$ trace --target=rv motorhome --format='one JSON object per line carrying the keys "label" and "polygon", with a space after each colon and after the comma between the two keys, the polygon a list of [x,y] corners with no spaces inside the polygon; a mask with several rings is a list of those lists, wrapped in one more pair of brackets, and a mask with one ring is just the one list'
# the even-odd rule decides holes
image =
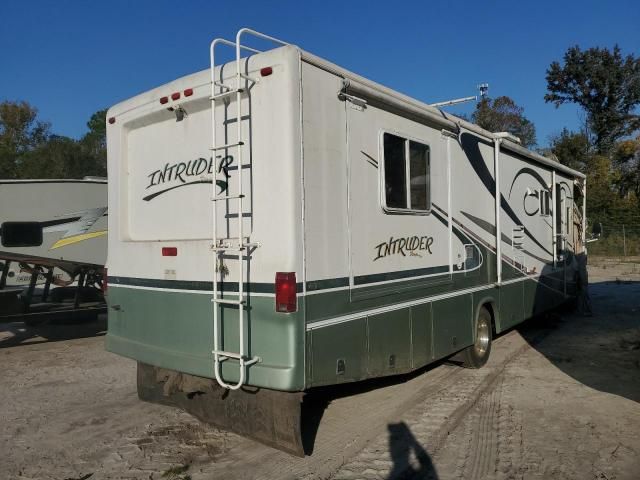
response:
{"label": "rv motorhome", "polygon": [[[211,69],[183,77],[118,104],[108,111],[109,225],[109,327],[107,349],[138,361],[138,393],[142,399],[177,405],[207,421],[299,455],[304,454],[300,433],[300,403],[304,392],[317,387],[407,372],[461,351],[467,366],[480,367],[486,362],[494,335],[576,296],[577,255],[585,255],[585,175],[524,148],[508,133],[493,133],[357,75],[291,45],[244,28],[233,41],[215,40],[210,46]],[[241,42],[250,35],[275,44],[276,48],[261,53]],[[218,47],[232,46],[236,60],[217,64]]]}

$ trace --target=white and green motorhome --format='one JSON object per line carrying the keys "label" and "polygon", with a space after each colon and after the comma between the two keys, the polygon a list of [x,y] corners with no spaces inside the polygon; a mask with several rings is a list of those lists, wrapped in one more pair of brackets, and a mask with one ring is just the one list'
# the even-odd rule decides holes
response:
{"label": "white and green motorhome", "polygon": [[[489,355],[492,336],[573,297],[576,291],[577,255],[585,254],[585,176],[522,147],[513,135],[491,132],[352,73],[289,44],[243,28],[234,42],[215,40],[211,46],[211,68],[170,82],[112,107],[108,112],[109,220],[108,234],[109,314],[108,349],[139,361],[138,386],[141,398],[180,405],[199,417],[301,455],[298,419],[301,393],[316,387],[407,372],[463,350],[468,366],[481,366]],[[277,47],[261,53],[240,43],[250,34],[275,43]],[[218,47],[232,46],[237,59],[217,65]]]}

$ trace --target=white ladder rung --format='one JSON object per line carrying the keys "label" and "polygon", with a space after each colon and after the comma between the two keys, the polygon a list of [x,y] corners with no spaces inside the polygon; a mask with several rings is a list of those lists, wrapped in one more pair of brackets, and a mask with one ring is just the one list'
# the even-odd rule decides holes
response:
{"label": "white ladder rung", "polygon": [[216,100],[223,99],[229,97],[238,93],[243,93],[245,89],[239,88],[241,89],[234,89],[218,94],[212,96],[208,99],[215,101]]}
{"label": "white ladder rung", "polygon": [[210,250],[219,252],[226,251],[237,251],[239,252],[244,251],[250,248],[256,248],[261,245],[258,243],[248,243],[237,246],[226,245],[218,246],[212,245]]}
{"label": "white ladder rung", "polygon": [[245,304],[247,302],[244,300],[233,300],[216,298],[212,298],[212,303],[235,305],[240,306]]}
{"label": "white ladder rung", "polygon": [[239,195],[219,196],[214,197],[210,200],[215,201],[221,201],[237,199],[241,198],[245,198],[245,194],[241,194]]}
{"label": "white ladder rung", "polygon": [[244,145],[244,144],[243,140],[239,142],[231,143],[218,146],[211,147],[210,150],[212,151],[221,150],[225,149],[232,148]]}
{"label": "white ladder rung", "polygon": [[212,354],[216,355],[223,360],[227,358],[233,358],[239,360],[244,360],[245,367],[261,361],[261,357],[256,357],[250,358],[246,357],[234,352],[230,352],[219,350],[212,350]]}
{"label": "white ladder rung", "polygon": [[212,353],[220,356],[232,358],[239,359],[243,358],[240,354],[232,352],[224,351],[220,350],[220,351],[213,350]]}

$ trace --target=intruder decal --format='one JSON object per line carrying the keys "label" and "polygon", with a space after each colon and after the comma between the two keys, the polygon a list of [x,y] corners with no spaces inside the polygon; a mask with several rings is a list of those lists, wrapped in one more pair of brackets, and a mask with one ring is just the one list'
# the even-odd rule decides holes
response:
{"label": "intruder decal", "polygon": [[376,255],[373,261],[392,255],[413,256],[422,257],[422,256],[419,252],[427,252],[428,254],[432,254],[431,247],[434,241],[434,238],[430,236],[414,236],[410,237],[394,239],[392,236],[388,241],[381,243],[374,248]]}
{"label": "intruder decal", "polygon": [[[230,177],[229,168],[234,162],[233,156],[228,155],[226,156],[217,156],[215,164],[213,158],[206,159],[201,157],[190,161],[171,164],[166,163],[164,168],[156,170],[148,175],[149,181],[146,190],[153,187],[163,186],[172,183],[175,184],[167,187],[143,197],[143,201],[150,201],[158,196],[177,188],[197,184],[212,183],[210,176],[212,176],[215,168],[218,174],[222,173],[225,179],[218,179],[215,184],[220,188],[219,195],[228,190],[228,181]],[[195,177],[198,179],[190,180]]]}

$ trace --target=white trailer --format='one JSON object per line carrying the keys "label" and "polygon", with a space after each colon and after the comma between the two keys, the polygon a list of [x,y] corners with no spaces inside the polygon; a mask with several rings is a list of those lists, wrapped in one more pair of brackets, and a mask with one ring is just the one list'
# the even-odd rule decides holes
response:
{"label": "white trailer", "polygon": [[[0,321],[24,320],[29,323],[74,316],[93,316],[106,310],[100,289],[107,252],[107,181],[103,178],[87,177],[83,179],[40,179],[0,180]],[[35,292],[38,285],[42,286],[41,292]]]}
{"label": "white trailer", "polygon": [[[532,316],[561,304],[575,295],[576,255],[584,253],[584,175],[523,148],[510,134],[493,133],[357,75],[293,46],[244,28],[233,42],[218,39],[211,44],[211,68],[176,80],[118,104],[108,111],[110,316],[107,348],[139,361],[138,389],[142,399],[177,404],[206,420],[297,454],[303,453],[298,416],[302,393],[315,387],[410,371],[462,350],[468,366],[481,366],[489,355],[492,336]],[[262,53],[241,42],[249,34],[276,44],[276,48]],[[224,44],[235,48],[236,61],[217,65],[214,54]],[[239,403],[247,414],[228,419]],[[243,386],[256,387],[259,393],[246,396]],[[167,395],[179,391],[209,395]]]}

